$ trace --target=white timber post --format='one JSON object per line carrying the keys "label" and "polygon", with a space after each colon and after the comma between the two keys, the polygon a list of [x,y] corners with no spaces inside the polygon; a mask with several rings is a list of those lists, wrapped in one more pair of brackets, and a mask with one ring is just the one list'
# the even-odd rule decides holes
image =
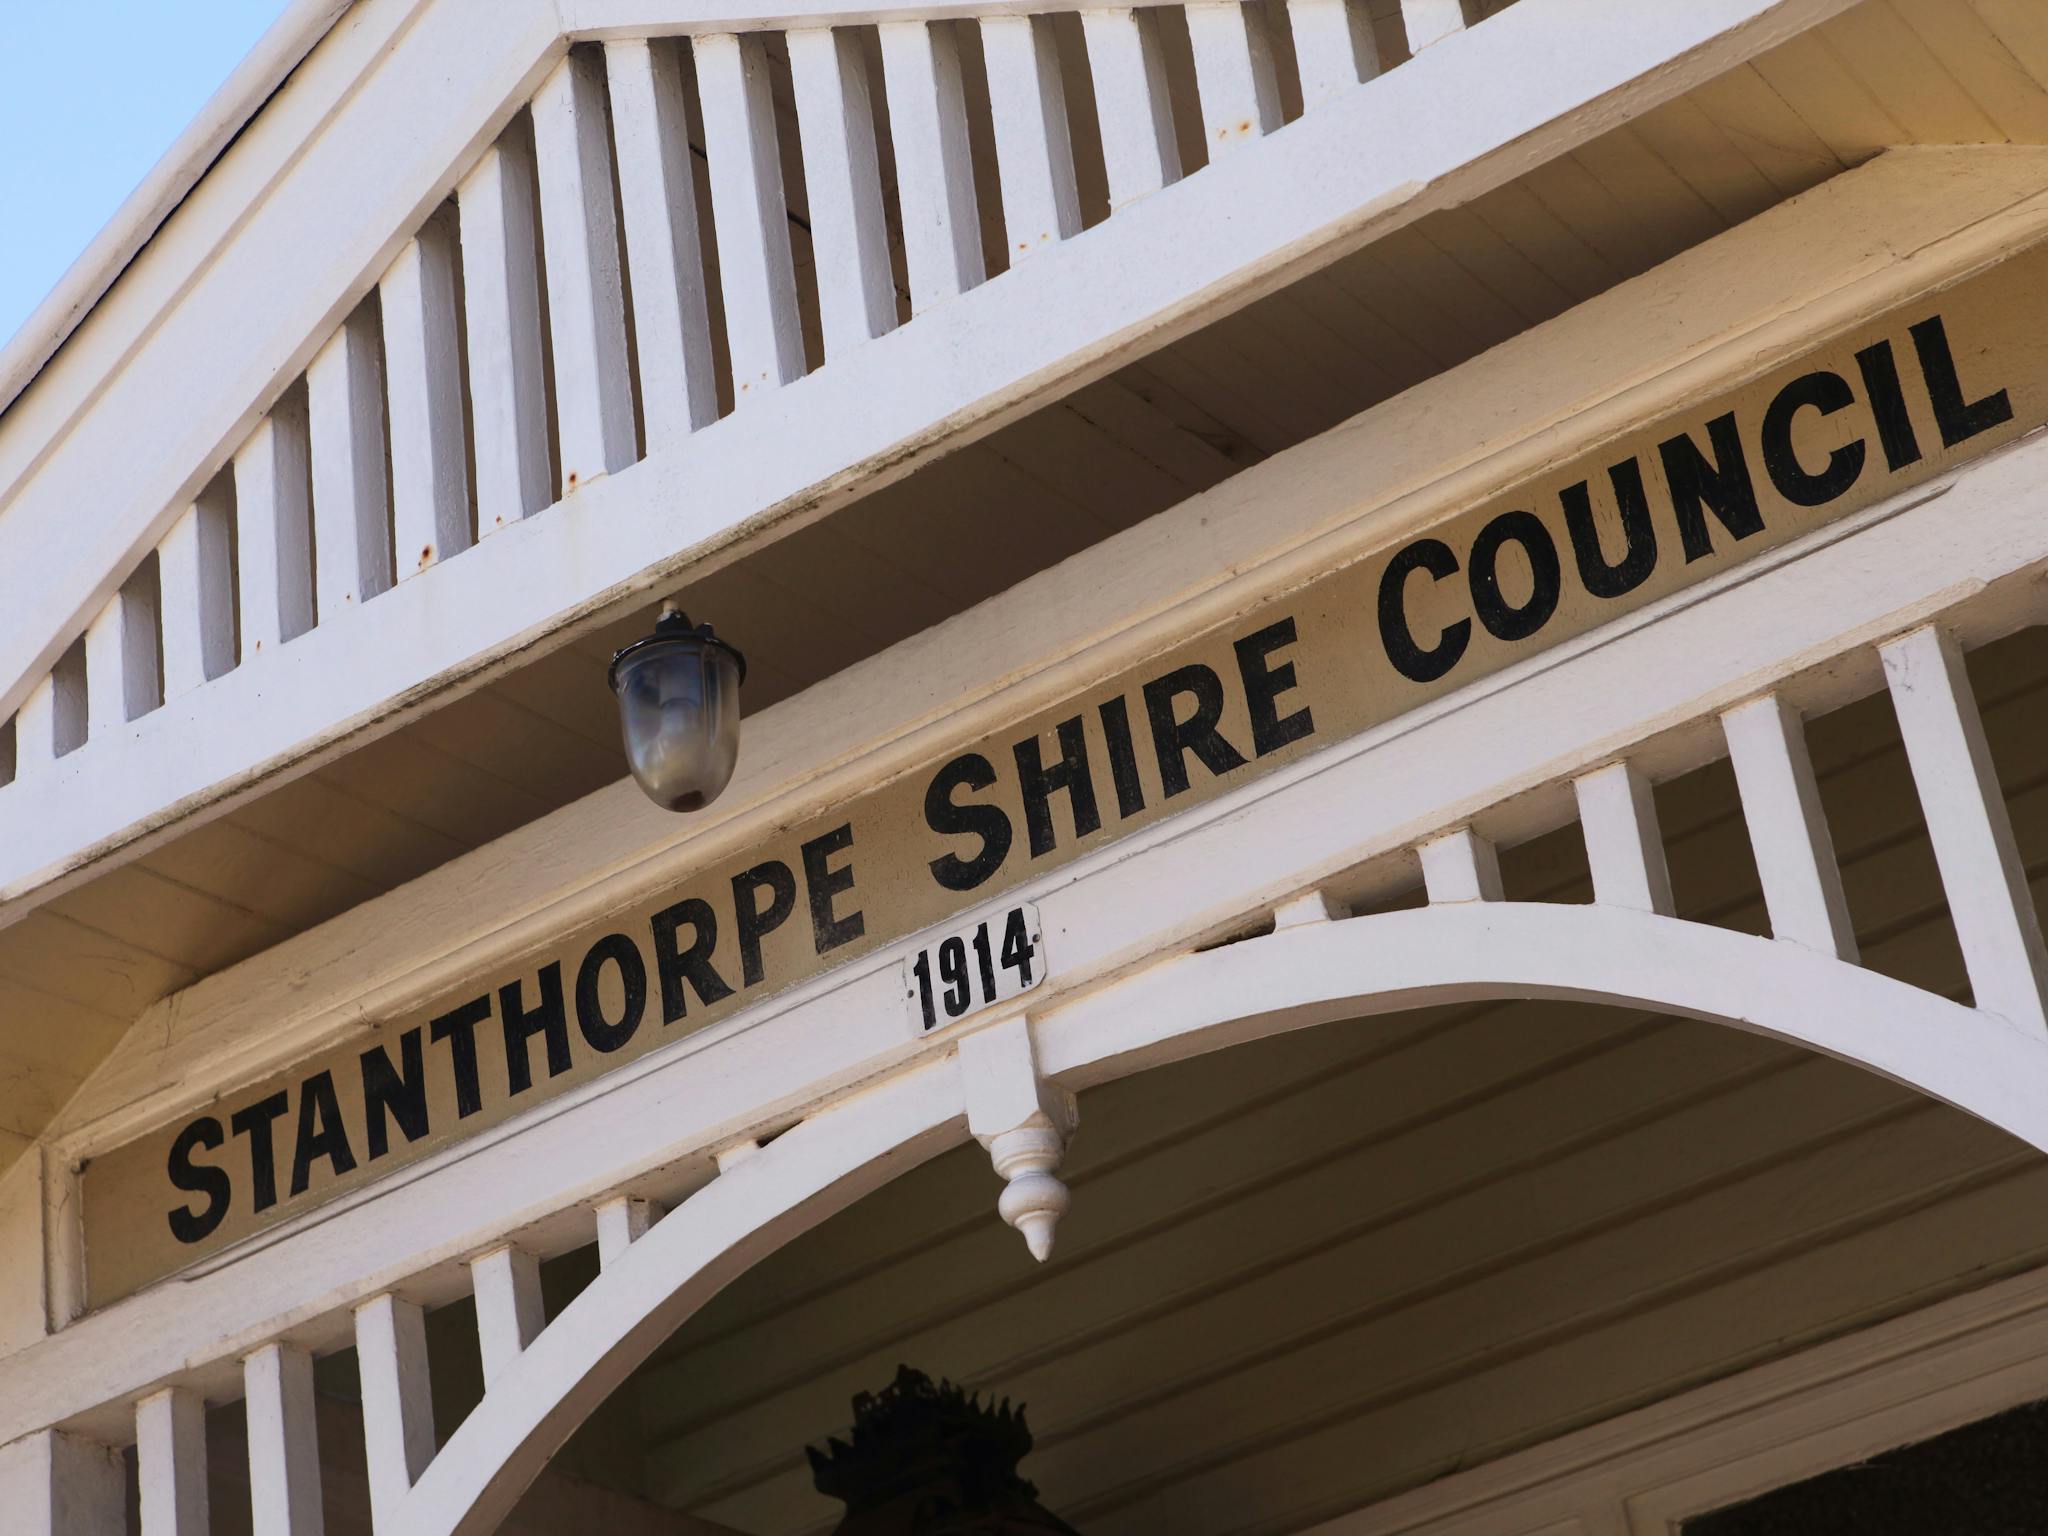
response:
{"label": "white timber post", "polygon": [[322,1536],[324,1527],[312,1362],[310,1355],[290,1345],[275,1343],[256,1350],[244,1361],[252,1528],[264,1536]]}
{"label": "white timber post", "polygon": [[849,30],[810,27],[786,33],[807,188],[825,355],[829,361],[894,328],[897,319],[896,298],[890,266],[872,98],[866,63],[857,34]]}
{"label": "white timber post", "polygon": [[1671,916],[1675,909],[1651,784],[1631,763],[1617,762],[1575,779],[1574,788],[1597,903]]}
{"label": "white timber post", "polygon": [[478,537],[546,508],[553,496],[541,315],[536,180],[529,121],[507,130],[457,188],[474,449]]}
{"label": "white timber post", "polygon": [[1006,1182],[997,1207],[1003,1220],[1021,1233],[1034,1259],[1043,1263],[1050,1255],[1057,1225],[1072,1203],[1069,1191],[1056,1175],[1079,1118],[1074,1097],[1039,1075],[1027,1019],[1019,1016],[962,1038],[957,1048],[970,1132],[989,1152],[996,1171]]}
{"label": "white timber post", "polygon": [[1722,722],[1773,936],[1854,963],[1859,956],[1837,860],[1799,714],[1774,693],[1724,712]]}
{"label": "white timber post", "polygon": [[639,39],[607,43],[605,53],[629,272],[644,422],[650,447],[666,444],[716,420],[718,411],[703,257],[679,62],[668,49]]}
{"label": "white timber post", "polygon": [[386,491],[385,395],[377,315],[365,304],[359,306],[315,356],[307,371],[309,406],[317,607],[323,617],[334,618],[392,585],[392,531]]}
{"label": "white timber post", "polygon": [[156,706],[158,681],[157,602],[147,583],[137,578],[125,583],[88,627],[86,638],[89,737],[103,739]]}
{"label": "white timber post", "polygon": [[803,376],[805,366],[769,70],[761,35],[713,34],[694,39],[736,408],[741,410],[767,392]]}
{"label": "white timber post", "polygon": [[471,1268],[484,1379],[487,1390],[541,1332],[545,1319],[538,1258],[531,1252],[509,1244],[473,1259]]}
{"label": "white timber post", "polygon": [[627,1196],[619,1196],[601,1203],[595,1209],[600,1268],[609,1267],[662,1216],[662,1209],[653,1201]]}
{"label": "white timber post", "polygon": [[1400,0],[1400,8],[1411,56],[1419,53],[1425,48],[1465,29],[1468,24],[1467,0]]}
{"label": "white timber post", "polygon": [[618,234],[615,220],[602,56],[578,47],[546,79],[532,105],[554,366],[560,467],[564,493],[634,461],[636,444]]}
{"label": "white timber post", "polygon": [[400,253],[380,282],[389,398],[392,505],[397,579],[404,580],[472,543],[460,340],[458,245],[449,217],[439,212]]}
{"label": "white timber post", "polygon": [[921,312],[980,284],[985,274],[969,141],[961,63],[952,23],[920,20],[881,23],[879,33],[895,154],[912,312]]}
{"label": "white timber post", "polygon": [[1275,932],[1338,920],[1345,914],[1326,893],[1316,890],[1297,896],[1277,905],[1273,911]]}
{"label": "white timber post", "polygon": [[990,16],[980,21],[1010,261],[1023,259],[1081,231],[1081,221],[1062,79],[1050,17]]}
{"label": "white timber post", "polygon": [[1157,18],[1147,9],[1083,10],[1084,35],[1094,87],[1112,212],[1179,179],[1181,172]]}
{"label": "white timber post", "polygon": [[1427,898],[1432,903],[1503,900],[1504,891],[1494,843],[1477,835],[1470,827],[1459,827],[1418,846]]}
{"label": "white timber post", "polygon": [[431,1460],[436,1450],[423,1309],[386,1292],[355,1308],[355,1327],[362,1396],[363,1426],[373,1525],[381,1528]]}
{"label": "white timber post", "polygon": [[126,1536],[125,1478],[120,1455],[106,1446],[59,1431],[45,1430],[0,1447],[0,1517],[9,1536]]}
{"label": "white timber post", "polygon": [[1237,0],[1199,0],[1184,7],[1196,68],[1204,129],[1212,158],[1220,157],[1277,129],[1282,123],[1278,85],[1264,10]]}
{"label": "white timber post", "polygon": [[1910,766],[1977,1006],[2028,1029],[2048,1031],[2048,1007],[2044,1007],[2044,978],[2048,978],[2041,931],[1973,693],[1956,642],[1943,631],[1929,625],[1882,645],[1880,651]]}
{"label": "white timber post", "polygon": [[241,653],[245,662],[313,627],[313,609],[309,447],[305,414],[286,396],[257,427],[234,460]]}
{"label": "white timber post", "polygon": [[57,684],[53,673],[33,685],[18,709],[15,719],[15,777],[18,782],[32,779],[48,768],[57,756],[56,746]]}
{"label": "white timber post", "polygon": [[141,1400],[136,1411],[141,1536],[209,1536],[210,1518],[207,1473],[205,1402],[197,1393],[173,1387]]}
{"label": "white timber post", "polygon": [[183,696],[207,680],[223,675],[235,665],[235,617],[229,541],[231,512],[222,481],[181,514],[159,547],[159,588],[165,701]]}
{"label": "white timber post", "polygon": [[1295,46],[1304,112],[1311,111],[1353,86],[1380,75],[1382,63],[1372,25],[1362,0],[1288,0],[1288,15]]}

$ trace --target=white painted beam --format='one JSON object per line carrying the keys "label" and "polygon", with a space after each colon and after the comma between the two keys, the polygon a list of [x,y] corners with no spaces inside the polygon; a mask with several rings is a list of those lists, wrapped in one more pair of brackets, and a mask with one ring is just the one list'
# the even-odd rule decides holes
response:
{"label": "white painted beam", "polygon": [[895,327],[898,311],[889,257],[870,82],[858,34],[849,29],[811,28],[791,31],[785,36],[797,108],[826,360],[835,360]]}
{"label": "white painted beam", "polygon": [[718,408],[708,313],[705,271],[679,61],[668,46],[626,39],[606,44],[605,54],[634,316],[634,329],[644,421],[650,448],[667,444],[717,419]]}
{"label": "white painted beam", "polygon": [[1610,764],[1572,781],[1597,903],[1671,916],[1675,908],[1651,784],[1635,765],[1625,761]]}
{"label": "white painted beam", "polygon": [[307,372],[318,614],[330,619],[362,603],[392,585],[393,539],[386,484],[385,393],[378,314],[367,305],[357,308],[316,355]]}
{"label": "white painted beam", "polygon": [[1466,827],[1459,827],[1421,844],[1418,849],[1427,897],[1432,904],[1477,901],[1501,901],[1504,893],[1495,844]]}
{"label": "white painted beam", "polygon": [[1465,30],[1468,24],[1467,0],[1400,0],[1400,8],[1411,55],[1420,54],[1423,49]]}
{"label": "white painted beam", "polygon": [[456,232],[445,211],[430,219],[384,274],[380,286],[389,399],[391,492],[397,580],[406,580],[473,544],[465,433],[459,306],[459,257]]}
{"label": "white painted beam", "polygon": [[235,559],[239,590],[238,616],[241,657],[245,660],[275,650],[314,627],[309,445],[304,410],[287,395],[258,425],[234,459],[236,530]]}
{"label": "white painted beam", "polygon": [[1236,0],[1198,0],[1184,8],[1194,56],[1205,137],[1212,161],[1280,128],[1282,121],[1278,83],[1264,10]]}
{"label": "white painted beam", "polygon": [[1077,234],[1082,228],[1062,77],[1050,17],[992,16],[979,22],[988,81],[1009,258],[1013,264]]}
{"label": "white painted beam", "polygon": [[1287,8],[1305,112],[1312,111],[1349,88],[1379,76],[1382,66],[1376,37],[1363,0],[1288,0]]}
{"label": "white painted beam", "polygon": [[532,103],[558,428],[558,457],[564,494],[633,462],[637,454],[618,234],[615,218],[602,56],[576,49],[550,74]]}
{"label": "white painted beam", "polygon": [[88,736],[103,742],[159,703],[157,592],[138,575],[123,587],[87,630]]}
{"label": "white painted beam", "polygon": [[4,1515],[8,1536],[126,1536],[124,1475],[120,1455],[103,1445],[60,1431],[44,1430],[0,1447],[0,1515]]}
{"label": "white painted beam", "polygon": [[756,408],[782,386],[804,376],[805,363],[780,165],[771,79],[762,37],[719,34],[695,38],[693,44],[711,184],[723,299],[736,409]]}
{"label": "white painted beam", "polygon": [[1940,629],[1929,624],[1880,647],[1887,680],[1924,817],[1977,1006],[2030,1030],[2048,1031],[2048,956],[1977,706],[1957,644]]}
{"label": "white painted beam", "polygon": [[312,1362],[309,1354],[289,1344],[270,1343],[256,1350],[244,1361],[250,1488],[253,1529],[265,1536],[323,1536],[324,1522]]}
{"label": "white painted beam", "polygon": [[595,1209],[600,1265],[604,1267],[613,1263],[662,1216],[661,1208],[650,1200],[619,1195],[600,1204]]}
{"label": "white painted beam", "polygon": [[1799,714],[1774,693],[1726,711],[1721,718],[1773,936],[1854,963],[1859,956],[1839,868]]}
{"label": "white painted beam", "polygon": [[207,1477],[205,1401],[198,1394],[183,1388],[168,1388],[144,1399],[137,1405],[136,1420],[141,1536],[208,1536],[211,1529]]}
{"label": "white painted beam", "polygon": [[180,516],[159,548],[160,609],[165,701],[180,698],[204,682],[229,672],[235,665],[235,599],[230,552],[230,521],[234,513],[224,483],[207,491]]}
{"label": "white painted beam", "polygon": [[485,1387],[489,1389],[541,1332],[546,1322],[537,1256],[518,1246],[504,1245],[472,1260],[471,1269]]}
{"label": "white painted beam", "polygon": [[1083,10],[1082,20],[1095,96],[1112,214],[1139,198],[1180,179],[1181,171],[1157,18],[1151,10],[1139,9]]}
{"label": "white painted beam", "polygon": [[15,782],[24,782],[40,778],[56,760],[57,686],[53,675],[45,677],[26,695],[15,717]]}
{"label": "white painted beam", "polygon": [[433,1457],[436,1449],[423,1308],[384,1292],[355,1309],[356,1344],[362,1392],[363,1427],[373,1523],[380,1529]]}
{"label": "white painted beam", "polygon": [[460,183],[457,194],[463,274],[479,539],[542,509],[554,500],[541,325],[540,246],[535,168],[530,121],[510,128]]}
{"label": "white painted beam", "polygon": [[918,314],[979,285],[985,277],[960,59],[953,23],[918,20],[884,22],[878,28],[889,108],[912,310]]}

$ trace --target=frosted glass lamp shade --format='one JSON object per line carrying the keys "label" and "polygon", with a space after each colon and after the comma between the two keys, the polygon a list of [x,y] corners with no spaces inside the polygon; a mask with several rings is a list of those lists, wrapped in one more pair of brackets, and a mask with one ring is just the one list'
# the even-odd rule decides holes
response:
{"label": "frosted glass lamp shade", "polygon": [[610,667],[610,683],[619,703],[623,743],[632,774],[650,799],[669,811],[690,812],[707,806],[728,784],[737,762],[741,717],[739,690],[746,669],[738,650],[714,636],[710,625],[695,626],[673,607],[665,609],[652,634],[616,652]]}

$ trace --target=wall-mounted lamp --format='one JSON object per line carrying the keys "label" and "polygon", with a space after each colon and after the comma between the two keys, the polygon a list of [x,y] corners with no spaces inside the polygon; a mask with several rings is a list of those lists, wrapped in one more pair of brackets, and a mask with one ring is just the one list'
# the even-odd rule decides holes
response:
{"label": "wall-mounted lamp", "polygon": [[711,625],[694,626],[673,599],[666,601],[651,634],[616,651],[609,668],[609,683],[619,702],[624,747],[634,777],[651,800],[671,812],[696,812],[716,798],[732,777],[738,755],[740,724],[739,687],[745,676],[745,660],[733,646],[715,637]]}

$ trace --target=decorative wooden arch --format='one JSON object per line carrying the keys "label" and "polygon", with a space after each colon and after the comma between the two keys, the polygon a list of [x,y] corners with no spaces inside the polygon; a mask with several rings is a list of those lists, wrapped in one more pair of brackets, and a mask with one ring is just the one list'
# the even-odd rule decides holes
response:
{"label": "decorative wooden arch", "polygon": [[[727,1282],[798,1234],[916,1164],[965,1139],[976,1120],[977,1074],[1024,1072],[1037,1081],[1009,1085],[1039,1099],[1047,1083],[1079,1087],[1294,1029],[1425,1006],[1493,998],[1546,998],[1643,1007],[1763,1034],[1856,1064],[1926,1093],[2048,1151],[2048,1037],[1801,945],[1627,908],[1454,899],[1417,909],[1335,922],[1314,897],[1285,911],[1274,934],[1164,962],[1036,1020],[1025,1054],[982,1049],[971,1034],[958,1054],[914,1069],[822,1112],[728,1169],[625,1251],[517,1357],[380,1527],[396,1536],[482,1536],[495,1528],[552,1453],[613,1388]],[[1022,1019],[981,1032],[1023,1041]]]}

